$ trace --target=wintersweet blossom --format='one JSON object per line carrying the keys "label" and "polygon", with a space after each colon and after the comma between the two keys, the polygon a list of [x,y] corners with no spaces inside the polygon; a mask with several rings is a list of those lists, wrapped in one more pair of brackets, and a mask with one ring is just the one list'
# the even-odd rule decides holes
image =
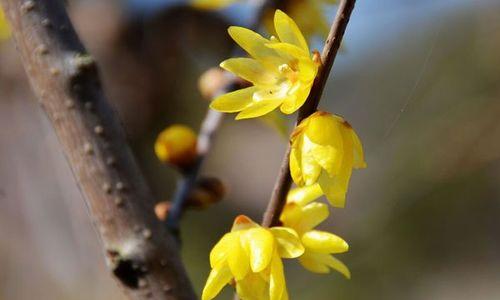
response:
{"label": "wintersweet blossom", "polygon": [[4,40],[9,38],[11,33],[9,24],[8,23],[6,19],[3,11],[1,7],[0,8],[0,41]]}
{"label": "wintersweet blossom", "polygon": [[224,235],[219,242],[215,245],[210,254],[210,264],[212,269],[208,277],[202,295],[202,300],[209,300],[214,298],[226,284],[234,283],[239,297],[244,300],[288,300],[282,261],[281,258],[296,258],[304,253],[304,249],[297,234],[293,229],[282,227],[263,228],[245,216],[241,215],[235,219],[231,232]]}
{"label": "wintersweet blossom", "polygon": [[228,30],[230,35],[244,50],[250,54],[251,58],[232,58],[224,61],[219,65],[224,69],[235,74],[245,80],[251,82],[253,86],[234,91],[217,97],[211,104],[211,108],[223,112],[239,112],[235,119],[255,118],[266,114],[279,107],[284,114],[291,114],[303,105],[309,94],[318,69],[318,64],[311,54],[306,41],[295,22],[282,11],[276,10],[274,17],[274,26],[278,37],[264,38],[257,33],[245,28],[232,26]]}
{"label": "wintersweet blossom", "polygon": [[166,162],[181,167],[190,165],[195,160],[197,153],[197,135],[190,127],[180,124],[176,124],[168,127],[159,134],[155,143],[154,149],[157,156],[162,162]]}
{"label": "wintersweet blossom", "polygon": [[348,122],[341,117],[326,112],[318,111],[301,122],[292,133],[291,142],[292,148],[290,156],[290,167],[292,178],[298,186],[311,185],[318,183],[322,191],[333,206],[340,207],[345,206],[345,199],[352,170],[366,167],[362,146],[358,137]]}
{"label": "wintersweet blossom", "polygon": [[331,269],[338,271],[346,277],[350,279],[350,272],[346,265],[331,255],[348,251],[348,244],[341,238],[336,235],[323,231],[313,229],[324,221],[329,215],[329,207],[325,204],[313,201],[322,195],[322,191],[318,184],[313,185],[299,188],[292,189],[287,198],[287,203],[285,206],[280,219],[284,226],[294,229],[299,235],[305,250],[304,254],[299,257],[299,261],[303,267],[312,272],[319,273],[329,273]]}

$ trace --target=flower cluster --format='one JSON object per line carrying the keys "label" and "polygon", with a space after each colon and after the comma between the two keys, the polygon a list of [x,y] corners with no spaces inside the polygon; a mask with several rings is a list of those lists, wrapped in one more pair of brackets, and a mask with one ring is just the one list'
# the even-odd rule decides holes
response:
{"label": "flower cluster", "polygon": [[209,300],[215,297],[226,284],[233,283],[240,298],[246,300],[284,300],[288,299],[283,269],[282,258],[295,258],[301,256],[304,252],[304,248],[301,243],[298,234],[292,229],[285,227],[264,228],[254,222],[246,216],[240,215],[235,220],[231,232],[224,235],[220,241],[215,245],[210,254],[210,264],[212,269],[206,283],[202,296],[202,300]]}
{"label": "flower cluster", "polygon": [[3,11],[1,7],[0,8],[0,41],[5,40],[9,38],[11,34],[10,27],[6,19]]}
{"label": "flower cluster", "polygon": [[[317,111],[300,122],[291,134],[289,166],[292,179],[298,187],[290,191],[280,217],[281,227],[263,228],[244,216],[237,217],[230,233],[223,236],[210,253],[211,271],[204,289],[202,300],[212,300],[228,283],[234,286],[239,297],[243,300],[284,300],[288,298],[283,269],[282,258],[296,258],[305,269],[317,273],[328,273],[334,269],[349,279],[351,275],[346,265],[332,255],[348,251],[348,244],[340,236],[315,228],[329,217],[329,206],[316,200],[324,195],[333,207],[344,207],[352,170],[366,167],[362,146],[359,138],[349,123],[341,117],[324,111]],[[239,112],[236,119],[260,117],[274,111],[278,106],[284,114],[292,114],[306,102],[320,65],[310,54],[307,43],[295,22],[282,11],[277,10],[274,16],[274,26],[278,37],[267,39],[252,31],[239,27],[231,27],[228,32],[238,44],[250,54],[251,58],[232,58],[221,63],[221,67],[250,82],[253,86],[219,96],[210,104],[213,109],[224,112]]]}

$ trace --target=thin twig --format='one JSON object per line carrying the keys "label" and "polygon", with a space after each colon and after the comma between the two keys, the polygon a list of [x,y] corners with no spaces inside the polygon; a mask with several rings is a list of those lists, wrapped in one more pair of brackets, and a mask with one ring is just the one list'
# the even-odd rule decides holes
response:
{"label": "thin twig", "polygon": [[[180,220],[185,206],[185,203],[195,185],[205,159],[210,151],[213,141],[220,126],[224,118],[224,113],[213,110],[209,108],[201,125],[198,140],[197,158],[192,166],[183,174],[183,178],[180,179],[173,197],[172,206],[168,213],[167,226],[175,236],[179,237]],[[272,0],[261,0],[260,4],[258,5],[253,23],[250,28],[256,31],[261,25],[263,19],[267,11],[278,5],[280,1]],[[215,97],[241,88],[242,83],[241,80],[229,73],[230,78],[226,84],[215,93]],[[241,55],[242,50],[236,45],[233,51],[233,56],[237,56]]]}
{"label": "thin twig", "polygon": [[95,62],[84,48],[74,30],[61,0],[0,0],[12,27],[15,41],[25,69],[37,98],[57,133],[59,141],[88,207],[90,216],[100,237],[109,269],[129,299],[180,300],[192,300],[196,298],[181,261],[176,242],[154,215],[154,198],[126,142],[124,131],[104,95]]}
{"label": "thin twig", "polygon": [[[356,0],[342,0],[339,5],[336,16],[329,33],[321,55],[322,65],[319,71],[307,100],[298,113],[297,124],[312,114],[316,111],[328,78],[337,54],[351,14],[355,5]],[[286,197],[292,183],[292,180],[289,167],[289,157],[291,150],[291,146],[289,146],[286,152],[269,202],[263,218],[262,225],[268,227],[279,224],[279,219],[284,206],[286,202]]]}

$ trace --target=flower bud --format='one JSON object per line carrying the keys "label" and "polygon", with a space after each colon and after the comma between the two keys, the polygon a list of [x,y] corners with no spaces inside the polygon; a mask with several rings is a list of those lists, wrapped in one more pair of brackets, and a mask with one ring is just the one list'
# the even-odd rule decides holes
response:
{"label": "flower bud", "polygon": [[183,168],[189,167],[195,160],[197,156],[197,134],[190,128],[183,125],[172,125],[160,133],[155,144],[155,152],[158,158],[163,162],[169,163],[178,167]]}
{"label": "flower bud", "polygon": [[165,221],[168,215],[168,213],[171,207],[171,202],[167,201],[161,201],[156,204],[154,209],[155,211],[155,213],[158,219],[162,221]]}
{"label": "flower bud", "polygon": [[224,71],[221,68],[213,68],[209,69],[202,74],[199,79],[198,83],[198,87],[201,94],[204,98],[210,100],[215,97],[217,92],[222,89],[227,82],[227,78]]}
{"label": "flower bud", "polygon": [[225,196],[226,192],[226,188],[222,182],[218,178],[212,177],[202,177],[197,181],[196,186],[191,193],[189,197],[186,202],[186,206],[190,208],[203,209],[213,204],[218,202]]}

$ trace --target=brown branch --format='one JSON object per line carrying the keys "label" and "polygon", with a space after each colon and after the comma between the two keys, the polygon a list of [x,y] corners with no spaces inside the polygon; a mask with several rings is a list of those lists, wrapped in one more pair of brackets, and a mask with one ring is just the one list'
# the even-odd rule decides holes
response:
{"label": "brown branch", "polygon": [[[319,71],[307,100],[298,112],[297,124],[312,114],[316,111],[328,78],[337,54],[351,14],[355,5],[356,0],[342,0],[339,5],[336,16],[329,33],[321,55],[322,65]],[[291,186],[292,182],[289,166],[289,156],[292,148],[289,146],[285,154],[268,206],[264,214],[262,225],[268,227],[279,224],[279,219],[284,206],[286,202],[286,197]]]}
{"label": "brown branch", "polygon": [[122,127],[105,98],[97,72],[96,64],[81,44],[71,24],[61,0],[0,0],[13,29],[15,42],[34,91],[53,126],[88,207],[90,216],[103,244],[107,264],[127,296],[131,299],[196,299],[180,258],[174,239],[155,217],[153,207],[154,198],[128,147]]}
{"label": "brown branch", "polygon": [[[224,113],[213,110],[209,108],[201,125],[198,141],[198,157],[192,166],[183,174],[183,178],[179,181],[178,186],[173,197],[172,205],[167,220],[167,226],[175,236],[179,237],[179,225],[182,214],[185,207],[185,203],[198,178],[205,159],[209,153],[214,139],[221,124],[224,118]],[[256,10],[256,14],[250,29],[256,31],[261,25],[263,19],[267,11],[275,7],[283,2],[283,0],[279,1],[273,0],[262,0]],[[242,88],[242,80],[232,75],[231,73],[224,71],[230,78],[220,89],[216,91],[214,96],[220,95]],[[233,51],[233,56],[237,56],[241,54],[242,50],[236,45]]]}

